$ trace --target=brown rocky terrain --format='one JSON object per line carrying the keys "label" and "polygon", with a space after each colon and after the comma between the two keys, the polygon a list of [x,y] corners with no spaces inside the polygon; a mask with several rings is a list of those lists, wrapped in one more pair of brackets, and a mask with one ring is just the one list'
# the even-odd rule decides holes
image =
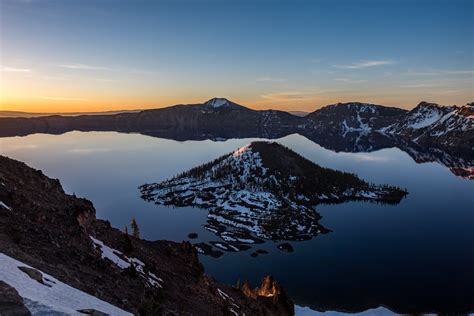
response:
{"label": "brown rocky terrain", "polygon": [[[293,305],[279,284],[271,278],[265,278],[258,291],[249,291],[248,284],[244,290],[219,283],[204,273],[195,249],[188,242],[178,243],[167,241],[148,241],[132,237],[114,228],[106,221],[95,219],[95,209],[90,201],[64,192],[59,181],[47,177],[43,173],[15,160],[0,155],[0,234],[0,252],[42,271],[71,286],[134,314],[151,315],[293,315]],[[0,299],[0,311],[9,306],[19,311],[26,312],[18,302],[14,289],[5,284],[1,284],[0,293],[9,293],[10,300]],[[132,263],[127,267],[122,267],[103,256],[105,247],[113,248],[121,261]],[[25,273],[35,275],[34,269]]]}

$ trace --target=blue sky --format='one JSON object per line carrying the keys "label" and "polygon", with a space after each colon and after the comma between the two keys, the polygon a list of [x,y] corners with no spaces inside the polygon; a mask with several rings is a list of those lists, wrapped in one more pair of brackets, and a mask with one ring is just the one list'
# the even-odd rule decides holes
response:
{"label": "blue sky", "polygon": [[381,103],[409,108],[424,100],[447,104],[473,102],[474,52],[474,1],[336,1],[218,1],[26,0],[0,0],[0,24],[1,106],[6,109],[27,110],[94,110],[157,107],[178,103],[199,102],[215,96],[223,96],[256,108],[275,108],[301,110],[313,110],[324,105],[340,101],[359,101]]}

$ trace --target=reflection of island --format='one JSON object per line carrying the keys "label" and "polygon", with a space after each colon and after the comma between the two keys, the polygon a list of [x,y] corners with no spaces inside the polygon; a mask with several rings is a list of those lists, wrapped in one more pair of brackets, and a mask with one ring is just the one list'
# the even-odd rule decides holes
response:
{"label": "reflection of island", "polygon": [[[265,142],[254,142],[233,152],[160,183],[144,185],[140,187],[143,199],[159,204],[181,206],[197,206],[209,209],[207,228],[225,241],[212,243],[216,247],[226,251],[239,251],[246,247],[242,245],[261,242],[261,239],[278,240],[306,240],[329,231],[319,224],[320,215],[314,210],[314,206],[323,202],[336,203],[352,200],[369,200],[390,203],[398,203],[407,192],[395,187],[372,185],[351,174],[320,167],[280,144]],[[200,251],[205,252],[205,248],[197,246]]]}

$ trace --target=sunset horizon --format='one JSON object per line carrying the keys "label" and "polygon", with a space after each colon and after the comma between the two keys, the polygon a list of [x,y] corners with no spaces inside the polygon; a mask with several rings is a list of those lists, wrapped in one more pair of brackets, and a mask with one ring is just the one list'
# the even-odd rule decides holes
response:
{"label": "sunset horizon", "polygon": [[[135,5],[123,1],[113,7],[103,0],[89,6],[73,1],[39,0],[2,0],[0,4],[0,110],[31,112],[90,112],[160,108],[176,104],[199,103],[218,95],[255,109],[276,109],[288,111],[313,111],[331,103],[356,101],[412,109],[422,100],[445,105],[463,105],[473,101],[473,44],[468,39],[474,36],[470,22],[473,2],[465,1],[376,2],[366,1],[366,7],[348,1],[326,2],[300,2],[298,6],[291,6],[289,2],[250,2],[206,1],[202,2],[170,1],[143,2]],[[441,19],[444,23],[426,23]]]}
{"label": "sunset horizon", "polygon": [[242,102],[235,99],[223,97],[210,97],[203,100],[190,100],[185,102],[165,103],[158,103],[147,106],[134,105],[126,106],[103,106],[105,105],[87,106],[85,110],[82,105],[73,106],[68,102],[66,106],[62,105],[55,105],[40,107],[35,106],[22,108],[14,108],[4,107],[0,109],[0,112],[14,112],[30,114],[55,114],[94,113],[109,113],[149,110],[160,109],[183,104],[202,104],[213,98],[219,98],[226,99],[254,110],[277,110],[289,112],[302,112],[309,113],[330,105],[341,103],[360,103],[382,105],[388,107],[393,107],[411,110],[421,103],[424,102],[437,104],[443,106],[464,106],[472,103],[472,100],[457,104],[453,103],[442,103],[431,100],[427,100],[421,99],[413,104],[403,105],[396,103],[392,103],[383,100],[379,102],[370,101],[351,100],[353,99],[328,101],[322,104],[293,107],[291,104],[287,105],[272,106],[269,102],[268,106],[265,102],[258,103]]}

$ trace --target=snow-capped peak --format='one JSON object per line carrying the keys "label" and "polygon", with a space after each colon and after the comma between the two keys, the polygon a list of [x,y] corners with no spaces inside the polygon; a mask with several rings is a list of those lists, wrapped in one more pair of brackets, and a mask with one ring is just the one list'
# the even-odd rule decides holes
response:
{"label": "snow-capped peak", "polygon": [[443,112],[448,112],[452,109],[446,107],[444,109],[440,106],[436,104],[432,104],[424,102],[421,102],[415,109],[410,112],[410,116],[408,118],[408,124],[407,126],[413,129],[418,129],[427,127],[432,125],[441,119],[445,113]]}
{"label": "snow-capped peak", "polygon": [[230,101],[224,98],[213,98],[205,102],[205,104],[216,108],[224,105],[228,105]]}

